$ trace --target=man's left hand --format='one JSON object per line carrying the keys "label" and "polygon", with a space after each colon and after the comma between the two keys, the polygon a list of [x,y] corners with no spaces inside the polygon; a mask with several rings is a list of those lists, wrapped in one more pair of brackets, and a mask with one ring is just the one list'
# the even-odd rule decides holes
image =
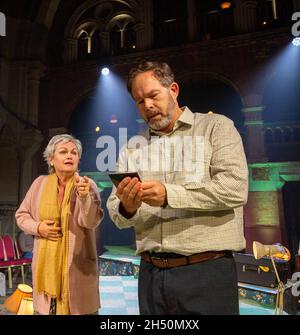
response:
{"label": "man's left hand", "polygon": [[142,201],[146,203],[151,206],[158,207],[162,207],[166,205],[167,203],[167,195],[165,186],[161,183],[156,181],[148,181],[142,183],[142,191],[143,189]]}

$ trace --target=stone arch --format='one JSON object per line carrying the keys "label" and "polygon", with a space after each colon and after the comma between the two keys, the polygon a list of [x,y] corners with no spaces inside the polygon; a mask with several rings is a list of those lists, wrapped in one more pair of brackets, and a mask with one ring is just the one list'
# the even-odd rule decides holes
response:
{"label": "stone arch", "polygon": [[0,141],[2,145],[10,145],[15,146],[16,144],[16,139],[17,137],[13,130],[13,128],[6,123],[3,126],[1,129],[0,134]]}
{"label": "stone arch", "polygon": [[240,98],[242,102],[243,107],[247,106],[246,105],[243,96],[241,92],[241,88],[233,81],[229,78],[222,74],[215,72],[205,71],[197,69],[195,70],[190,72],[184,73],[178,73],[176,77],[177,77],[177,81],[180,82],[184,83],[185,81],[202,78],[200,79],[205,80],[209,79],[219,81],[231,87],[237,94]]}
{"label": "stone arch", "polygon": [[131,15],[127,12],[128,13],[122,12],[124,13],[119,13],[112,18],[107,24],[105,28],[105,31],[110,31],[118,21],[125,19],[127,19],[127,25],[129,22],[133,22],[136,23],[136,19]]}
{"label": "stone arch", "polygon": [[299,126],[295,126],[297,127],[294,127],[293,132],[293,137],[295,141],[296,142],[300,142],[300,128]]}
{"label": "stone arch", "polygon": [[78,105],[92,94],[95,89],[95,86],[88,86],[90,87],[82,88],[75,94],[74,95],[74,99],[69,102],[67,110],[65,114],[65,118],[66,122],[65,126],[67,129],[71,118],[74,111]]}
{"label": "stone arch", "polygon": [[137,1],[133,0],[126,0],[128,1],[120,0],[86,0],[82,5],[78,7],[69,20],[66,26],[64,37],[67,38],[73,37],[73,34],[76,28],[76,24],[78,23],[78,19],[84,14],[84,12],[93,7],[97,5],[102,3],[113,2],[117,2],[122,3],[125,5],[129,6],[136,15],[137,19],[141,19],[142,14],[142,10],[140,5]]}
{"label": "stone arch", "polygon": [[286,46],[280,57],[278,56],[274,63],[267,68],[262,88],[262,105],[265,107],[263,113],[265,122],[275,122],[289,119],[293,119],[298,112],[300,103],[300,97],[297,90],[294,88],[300,86],[300,79],[299,75],[300,69],[299,58],[294,49]]}
{"label": "stone arch", "polygon": [[40,6],[36,20],[37,23],[45,25],[50,31],[51,27],[58,8],[61,2],[61,0],[43,0]]}
{"label": "stone arch", "polygon": [[94,32],[99,28],[99,23],[95,20],[88,19],[80,23],[80,24],[76,29],[74,32],[74,38],[78,39],[83,31],[86,31],[90,37],[91,36],[95,33]]}
{"label": "stone arch", "polygon": [[196,71],[179,75],[177,80],[181,83],[179,96],[178,100],[181,105],[187,105],[194,111],[204,113],[211,111],[218,113],[223,114],[233,120],[238,128],[241,134],[245,135],[244,122],[244,115],[242,111],[243,107],[243,100],[239,92],[240,92],[238,86],[233,83],[230,79],[217,73],[198,71]]}
{"label": "stone arch", "polygon": [[273,137],[274,133],[273,135],[273,130],[271,128],[267,128],[264,133],[264,137],[266,145],[267,144],[272,144],[274,141]]}
{"label": "stone arch", "polygon": [[292,128],[290,127],[284,127],[283,132],[283,141],[286,142],[291,142],[293,137],[293,135]]}
{"label": "stone arch", "polygon": [[283,141],[283,133],[281,128],[280,127],[276,127],[274,131],[274,142],[277,143],[282,143]]}

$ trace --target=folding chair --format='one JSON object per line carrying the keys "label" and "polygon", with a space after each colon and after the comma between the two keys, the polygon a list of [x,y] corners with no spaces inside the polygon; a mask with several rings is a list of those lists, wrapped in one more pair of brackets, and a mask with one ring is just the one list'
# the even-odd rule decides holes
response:
{"label": "folding chair", "polygon": [[25,278],[24,265],[31,264],[31,259],[23,258],[18,258],[17,254],[15,251],[15,244],[13,238],[9,235],[4,235],[2,239],[3,244],[4,248],[4,254],[5,258],[9,263],[8,271],[9,279],[9,288],[12,288],[12,269],[15,268],[21,268],[22,282],[25,283]]}
{"label": "folding chair", "polygon": [[7,257],[4,245],[3,239],[0,236],[0,269],[1,269],[7,270],[8,276],[9,289],[10,288],[12,288],[12,270],[11,268],[13,264],[12,260],[8,260]]}

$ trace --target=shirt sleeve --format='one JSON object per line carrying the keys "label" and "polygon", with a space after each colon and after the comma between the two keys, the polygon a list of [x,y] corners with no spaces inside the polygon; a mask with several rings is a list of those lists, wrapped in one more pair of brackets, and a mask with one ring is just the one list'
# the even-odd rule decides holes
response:
{"label": "shirt sleeve", "polygon": [[116,189],[114,185],[112,192],[107,201],[107,206],[109,213],[110,217],[117,227],[121,229],[135,226],[136,223],[140,221],[141,217],[140,214],[141,208],[138,209],[134,216],[129,219],[125,218],[120,212],[119,210],[120,202],[119,198],[116,195]]}
{"label": "shirt sleeve", "polygon": [[[116,188],[117,187],[113,186],[112,191],[107,201],[107,208],[111,219],[116,225],[120,229],[132,227],[136,225],[141,219],[141,208],[138,209],[134,216],[129,219],[125,218],[119,211],[120,201],[116,194]],[[120,172],[128,171],[131,169],[136,170],[131,164],[128,158],[129,154],[128,151],[127,146],[123,146],[120,152],[118,160],[116,167],[116,171],[122,171]]]}
{"label": "shirt sleeve", "polygon": [[93,229],[97,227],[103,218],[103,211],[101,207],[101,200],[100,195],[95,182],[90,179],[90,191],[87,196],[83,198],[77,195],[77,200],[79,204],[79,218],[78,222],[80,226],[90,229]]}
{"label": "shirt sleeve", "polygon": [[165,184],[167,193],[168,207],[179,209],[187,209],[205,211],[211,211],[226,210],[242,206],[247,202],[248,190],[248,168],[241,138],[232,121],[227,118],[221,118],[215,126],[211,137],[212,151],[213,149],[210,165],[210,178],[203,182],[194,182],[181,185],[171,184]]}

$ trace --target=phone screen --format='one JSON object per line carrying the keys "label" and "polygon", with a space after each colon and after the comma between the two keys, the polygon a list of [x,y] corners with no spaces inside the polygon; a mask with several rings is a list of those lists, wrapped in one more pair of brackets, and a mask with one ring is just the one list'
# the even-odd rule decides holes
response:
{"label": "phone screen", "polygon": [[128,177],[132,178],[137,177],[141,182],[141,180],[137,172],[127,172],[123,173],[109,173],[109,177],[110,177],[114,185],[117,187],[120,182],[125,178]]}

